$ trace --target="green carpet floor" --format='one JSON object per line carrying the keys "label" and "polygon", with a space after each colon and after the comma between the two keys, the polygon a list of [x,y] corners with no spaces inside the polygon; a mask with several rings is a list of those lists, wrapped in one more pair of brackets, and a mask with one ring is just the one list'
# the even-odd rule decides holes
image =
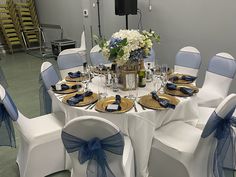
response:
{"label": "green carpet floor", "polygon": [[[0,65],[4,72],[9,85],[8,90],[10,94],[15,102],[19,110],[27,117],[32,118],[36,117],[40,115],[39,96],[39,84],[38,82],[41,64],[45,61],[48,61],[52,63],[56,66],[56,60],[52,59],[43,60],[24,53],[17,53],[13,55],[1,56]],[[19,177],[19,172],[18,167],[16,163],[17,148],[0,147],[0,177]],[[49,177],[69,177],[71,172],[65,171],[54,174],[47,176]],[[17,131],[16,133],[17,147],[19,147],[19,137]],[[227,172],[227,177],[233,177],[233,174]]]}

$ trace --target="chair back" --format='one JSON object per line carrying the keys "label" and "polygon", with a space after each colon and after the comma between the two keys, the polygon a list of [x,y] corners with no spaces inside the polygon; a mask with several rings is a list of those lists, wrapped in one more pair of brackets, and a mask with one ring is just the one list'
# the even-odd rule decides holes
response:
{"label": "chair back", "polygon": [[5,146],[16,147],[15,133],[12,121],[17,121],[19,117],[19,113],[17,108],[12,99],[5,89],[0,85],[0,146]]}
{"label": "chair back", "polygon": [[181,49],[180,50],[177,54],[176,56],[174,70],[177,73],[184,74],[188,74],[193,76],[197,76],[199,68],[200,68],[201,62],[201,58],[200,53],[196,48],[189,46],[188,46]]}
{"label": "chair back", "polygon": [[0,65],[0,84],[5,88],[9,87],[8,86],[8,84],[4,74]]}
{"label": "chair back", "polygon": [[54,85],[60,81],[60,79],[52,64],[49,62],[44,62],[41,66],[41,77],[43,82],[46,89],[48,90],[50,89],[52,85]]}
{"label": "chair back", "polygon": [[225,98],[227,95],[230,88],[230,86],[234,77],[235,77],[236,71],[236,62],[235,60],[230,54],[226,53],[219,53],[212,58],[209,63],[205,78],[204,83],[202,88],[208,90],[212,90],[214,91],[223,98]]}
{"label": "chair back", "polygon": [[210,61],[208,67],[208,72],[209,72],[222,76],[233,79],[235,77],[236,71],[236,63],[235,59],[229,54],[227,53],[217,53]]}
{"label": "chair back", "polygon": [[98,66],[100,64],[107,64],[111,62],[107,59],[105,58],[104,57],[100,51],[102,49],[97,45],[95,46],[91,49],[90,54],[91,64],[94,66]]}
{"label": "chair back", "polygon": [[[77,72],[78,70],[82,71],[83,67],[83,64],[87,61],[81,56],[80,52],[76,52],[66,53],[65,55],[66,50],[64,50],[63,53],[64,54],[60,53],[57,59],[57,61],[61,75],[62,78],[65,78],[68,74],[70,72]],[[67,49],[68,51],[72,51],[71,49]]]}
{"label": "chair back", "polygon": [[150,55],[151,56],[149,56],[143,60],[146,62],[150,62],[155,63],[155,52],[153,48],[151,48]]}
{"label": "chair back", "polygon": [[222,101],[211,115],[202,133],[198,148],[197,149],[199,153],[195,155],[198,157],[194,160],[200,159],[202,163],[206,164],[204,168],[208,168],[208,170],[202,170],[204,171],[208,171],[209,174],[198,174],[201,176],[213,176],[220,177],[224,176],[223,168],[229,168],[227,169],[236,168],[231,166],[234,164],[235,166],[235,158],[233,162],[234,155],[236,156],[234,146],[235,136],[232,130],[232,126],[236,126],[236,121],[232,117],[233,112],[235,111],[236,103],[236,94],[231,94]]}
{"label": "chair back", "polygon": [[[67,147],[65,143],[68,143],[63,135],[63,132],[66,132],[66,134],[72,135],[76,137],[85,141],[89,141],[95,137],[100,139],[101,140],[103,139],[119,133],[119,129],[117,126],[110,122],[102,118],[91,116],[81,116],[83,117],[76,118],[72,120],[66,124],[62,131],[62,139],[65,146],[67,150],[68,151]],[[124,171],[122,165],[122,156],[116,155],[108,151],[104,151],[106,155],[107,162],[111,170],[114,174],[117,177],[124,176]],[[91,163],[87,161],[83,164],[80,164],[79,160],[78,159],[78,151],[74,151],[76,152],[69,153],[72,163],[73,172],[72,176],[87,176],[86,172],[88,167],[88,163],[89,165]],[[123,140],[123,134],[122,137],[122,142]]]}

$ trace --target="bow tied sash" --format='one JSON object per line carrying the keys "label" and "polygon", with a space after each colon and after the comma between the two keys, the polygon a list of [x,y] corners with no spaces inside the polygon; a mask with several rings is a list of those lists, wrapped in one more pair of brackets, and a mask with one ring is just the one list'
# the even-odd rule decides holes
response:
{"label": "bow tied sash", "polygon": [[65,147],[68,153],[70,153],[78,151],[78,159],[81,165],[88,161],[87,172],[86,170],[87,176],[88,177],[115,177],[108,164],[105,151],[109,151],[109,152],[114,154],[121,155],[123,154],[124,145],[124,141],[123,137],[120,132],[116,134],[106,138],[102,139],[102,140],[96,137],[88,141],[86,141],[62,131],[62,139]]}
{"label": "bow tied sash", "polygon": [[12,123],[12,119],[5,107],[1,102],[0,105],[0,146],[5,146],[16,147],[16,143],[15,136],[14,128]]}
{"label": "bow tied sash", "polygon": [[236,127],[236,117],[231,116],[234,112],[235,108],[234,108],[227,114],[225,118],[222,118],[219,116],[214,112],[209,119],[204,129],[202,134],[202,138],[205,138],[209,136],[214,132],[214,136],[217,140],[217,144],[213,157],[213,171],[214,177],[225,177],[224,172],[224,168],[232,170],[236,170],[236,154],[235,137],[236,139],[234,128],[232,127]]}

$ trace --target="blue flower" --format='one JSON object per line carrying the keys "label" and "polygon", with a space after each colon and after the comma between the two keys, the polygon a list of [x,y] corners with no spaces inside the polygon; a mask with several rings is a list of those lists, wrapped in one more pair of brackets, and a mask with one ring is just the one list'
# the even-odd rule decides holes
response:
{"label": "blue flower", "polygon": [[117,38],[112,38],[110,39],[109,48],[117,48],[119,44],[122,40],[123,39]]}

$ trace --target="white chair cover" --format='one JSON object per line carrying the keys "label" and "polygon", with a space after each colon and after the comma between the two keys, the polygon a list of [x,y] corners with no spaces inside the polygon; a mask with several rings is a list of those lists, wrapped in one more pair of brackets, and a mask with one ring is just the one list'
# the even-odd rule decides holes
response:
{"label": "white chair cover", "polygon": [[[167,176],[184,177],[214,177],[213,175],[214,153],[216,149],[217,141],[214,134],[207,137],[205,137],[201,130],[187,124],[183,122],[178,121],[174,121],[164,126],[157,130],[156,130],[152,148],[149,161],[150,172],[150,176],[167,177]],[[210,117],[208,125],[212,123],[212,117],[216,114],[222,118],[224,118],[236,105],[236,94],[232,94],[225,99],[217,108]],[[210,126],[206,126],[203,132],[207,132]]]}
{"label": "white chair cover", "polygon": [[204,84],[197,95],[197,101],[199,106],[206,107],[211,107],[216,108],[219,104],[228,94],[229,89],[236,72],[236,62],[234,58],[230,55],[226,53],[219,53],[210,60],[207,72],[206,73]]}
{"label": "white chair cover", "polygon": [[[67,123],[63,129],[62,134],[62,138],[65,145],[68,149],[68,142],[65,134],[68,135],[68,134],[85,141],[88,142],[95,137],[101,140],[116,134],[120,132],[119,128],[115,125],[107,120],[98,117],[90,116],[79,117],[74,119]],[[124,144],[123,155],[120,156],[112,153],[113,152],[104,151],[106,155],[107,162],[111,170],[116,177],[134,177],[134,167],[133,150],[131,142],[128,137],[124,136]],[[81,165],[78,159],[78,151],[83,150],[78,148],[69,154],[72,161],[72,172],[71,177],[76,177],[81,176],[85,177],[88,175],[87,170],[88,164],[94,165],[87,161]],[[72,144],[78,144],[74,140]],[[91,175],[96,177],[96,174]],[[73,145],[74,149],[77,148]],[[69,141],[69,147],[71,144]]]}
{"label": "white chair cover", "polygon": [[0,65],[0,84],[5,88],[9,87],[8,86],[8,84],[4,74]]}
{"label": "white chair cover", "polygon": [[56,84],[56,83],[60,81],[60,79],[56,71],[53,66],[50,62],[44,62],[41,66],[41,71],[39,79],[40,86],[39,90],[40,106],[40,111],[41,115],[48,114],[52,112],[52,102],[51,98],[48,93],[48,91],[51,87],[51,86]]}
{"label": "white chair cover", "polygon": [[83,63],[87,62],[86,61],[86,48],[85,33],[83,32],[81,36],[81,44],[80,48],[67,49],[62,51],[59,55],[57,59],[58,64],[59,68],[62,78],[66,77],[69,71],[70,72],[75,72],[79,70],[82,70]]}
{"label": "white chair cover", "polygon": [[3,103],[6,109],[13,119],[14,118],[17,122],[18,127],[20,134],[20,144],[19,151],[17,157],[17,163],[19,167],[20,175],[22,177],[42,177],[65,169],[64,166],[64,161],[65,157],[64,148],[60,136],[62,127],[64,122],[58,121],[63,119],[64,115],[60,114],[50,114],[43,116],[30,119],[27,118],[19,112],[15,106],[14,102],[8,100],[11,100],[10,96],[6,93],[5,89],[0,85],[0,102],[4,102]]}
{"label": "white chair cover", "polygon": [[108,59],[104,58],[104,57],[100,51],[102,49],[97,45],[95,46],[91,49],[90,54],[91,64],[94,66],[98,66],[100,64],[107,64],[111,63]]}
{"label": "white chair cover", "polygon": [[183,48],[177,53],[175,61],[174,72],[182,74],[186,74],[191,75],[196,77],[198,75],[198,71],[200,67],[201,63],[201,58],[200,53],[196,48],[189,46]]}

